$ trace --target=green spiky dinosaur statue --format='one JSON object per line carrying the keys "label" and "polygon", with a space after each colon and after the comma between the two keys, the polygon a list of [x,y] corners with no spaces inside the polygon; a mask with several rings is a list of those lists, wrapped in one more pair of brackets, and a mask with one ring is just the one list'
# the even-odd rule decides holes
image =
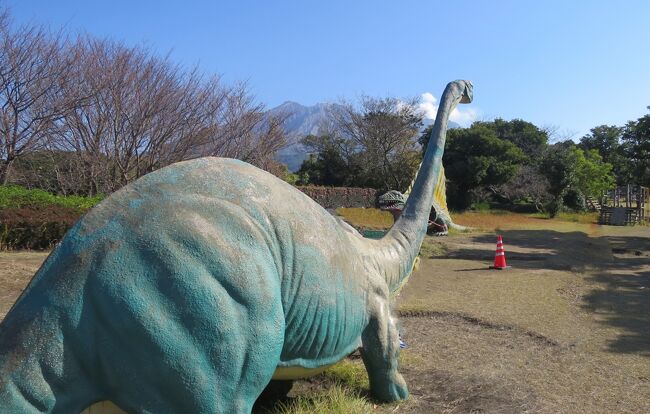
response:
{"label": "green spiky dinosaur statue", "polygon": [[108,197],[75,224],[41,267],[0,326],[0,413],[76,413],[98,401],[109,400],[129,413],[249,413],[255,400],[271,379],[311,375],[338,361],[361,345],[373,395],[384,401],[404,400],[409,392],[397,369],[399,346],[396,322],[390,313],[389,298],[409,274],[425,234],[434,187],[440,171],[448,116],[457,103],[472,100],[472,84],[457,80],[446,87],[426,155],[402,215],[387,235],[379,240],[368,240],[346,227],[300,191],[269,174],[243,162],[229,159],[207,158],[178,163],[145,176]]}
{"label": "green spiky dinosaur statue", "polygon": [[[429,218],[429,229],[434,235],[441,236],[448,235],[448,228],[454,228],[461,231],[465,231],[469,228],[454,223],[449,212],[446,201],[446,189],[444,168],[441,168],[435,185],[431,210]],[[404,194],[395,190],[391,190],[381,195],[378,200],[380,209],[390,211],[394,217],[398,217],[404,207],[413,187],[415,182],[415,177]]]}

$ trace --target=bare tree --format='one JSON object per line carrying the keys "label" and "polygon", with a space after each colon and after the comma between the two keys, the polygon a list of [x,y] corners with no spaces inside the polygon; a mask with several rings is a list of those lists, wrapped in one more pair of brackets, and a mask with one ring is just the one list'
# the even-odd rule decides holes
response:
{"label": "bare tree", "polygon": [[65,58],[72,56],[61,52],[66,46],[59,36],[51,34],[41,27],[23,26],[13,30],[7,13],[5,10],[0,17],[0,184],[6,184],[10,167],[22,154],[38,149],[43,145],[54,125],[75,103],[63,93],[69,78],[66,73],[71,66],[71,61]]}
{"label": "bare tree", "polygon": [[246,84],[239,84],[229,90],[222,110],[216,114],[212,124],[212,134],[208,139],[202,151],[202,155],[212,155],[240,159],[267,170],[276,167],[274,157],[275,153],[287,145],[287,139],[284,129],[284,124],[289,114],[272,117],[265,117],[263,105],[255,103],[249,92]]}
{"label": "bare tree", "polygon": [[548,135],[549,139],[549,143],[553,143],[552,144],[569,140],[573,140],[577,133],[577,132],[567,129],[562,129],[557,125],[551,124],[547,124],[539,128]]}
{"label": "bare tree", "polygon": [[418,164],[417,135],[422,125],[422,118],[416,107],[416,100],[403,101],[396,98],[375,98],[363,96],[358,108],[350,103],[344,103],[333,107],[331,114],[333,125],[332,135],[341,137],[346,144],[340,147],[348,153],[343,156],[350,157],[353,153],[363,158],[359,164],[365,169],[364,175],[377,181],[370,185],[391,189],[404,190],[413,177]]}
{"label": "bare tree", "polygon": [[518,201],[523,200],[531,203],[538,212],[542,212],[545,206],[550,200],[548,179],[544,175],[540,173],[537,166],[533,165],[523,165],[509,181],[503,184],[497,185],[491,185],[486,188],[499,198],[504,200],[513,205]]}
{"label": "bare tree", "polygon": [[151,171],[174,162],[197,156],[197,148],[206,142],[215,129],[211,124],[212,120],[224,107],[228,91],[221,86],[217,77],[205,81],[196,70],[186,72],[166,59],[158,59],[143,48],[129,48],[111,41],[82,38],[76,44],[80,70],[77,74],[77,81],[66,91],[73,96],[89,96],[87,100],[65,115],[58,129],[57,139],[52,148],[74,151],[78,156],[78,177],[85,182],[83,188],[86,193],[110,192]]}
{"label": "bare tree", "polygon": [[[205,77],[196,69],[186,70],[166,57],[159,58],[144,47],[129,47],[117,42],[81,36],[72,44],[37,27],[26,26],[12,30],[7,12],[0,14],[0,151],[0,184],[7,181],[9,167],[22,155],[31,155],[28,161],[21,163],[17,180],[55,188],[57,192],[85,194],[109,193],[149,172],[177,161],[208,155],[238,158],[266,169],[277,169],[274,153],[287,144],[283,124],[285,117],[266,118],[262,104],[256,104],[245,84],[228,87],[223,86],[218,76]],[[39,163],[48,165],[42,170],[46,177],[31,169]]]}

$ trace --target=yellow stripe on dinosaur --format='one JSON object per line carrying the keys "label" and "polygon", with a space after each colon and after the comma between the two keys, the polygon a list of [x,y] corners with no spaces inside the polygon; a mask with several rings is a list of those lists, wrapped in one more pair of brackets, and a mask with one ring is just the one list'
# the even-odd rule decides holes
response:
{"label": "yellow stripe on dinosaur", "polygon": [[[435,208],[437,215],[445,221],[451,223],[451,218],[446,201],[446,179],[444,169],[445,168],[441,167],[441,172],[438,177],[434,191],[433,206]],[[415,177],[409,186],[407,190],[404,194],[408,199],[408,195],[409,196],[415,181]]]}

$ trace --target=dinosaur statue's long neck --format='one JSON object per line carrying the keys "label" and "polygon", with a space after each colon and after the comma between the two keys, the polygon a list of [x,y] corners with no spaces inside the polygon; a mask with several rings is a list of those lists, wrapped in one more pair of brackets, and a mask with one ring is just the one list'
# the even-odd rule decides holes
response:
{"label": "dinosaur statue's long neck", "polygon": [[437,178],[442,168],[442,158],[444,150],[449,116],[462,97],[462,92],[456,84],[450,82],[443,93],[427,149],[412,190],[400,217],[388,233],[381,241],[383,253],[380,255],[388,260],[382,272],[386,277],[389,288],[394,291],[400,286],[411,271],[427,230],[427,226]]}

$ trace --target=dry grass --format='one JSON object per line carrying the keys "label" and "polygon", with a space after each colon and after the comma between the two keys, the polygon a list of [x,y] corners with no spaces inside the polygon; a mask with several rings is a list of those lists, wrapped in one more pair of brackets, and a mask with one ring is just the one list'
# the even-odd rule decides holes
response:
{"label": "dry grass", "polygon": [[561,212],[556,218],[556,220],[573,222],[585,224],[597,224],[599,217],[599,213],[595,212],[581,213],[577,213]]}
{"label": "dry grass", "polygon": [[[425,259],[402,292],[400,299],[405,338],[412,346],[411,350],[425,357],[416,366],[418,372],[436,376],[439,371],[452,373],[446,391],[457,392],[465,386],[464,396],[480,398],[470,404],[476,408],[491,401],[492,410],[503,412],[599,412],[650,412],[650,291],[650,231],[647,227],[613,228],[549,220],[545,229],[536,229],[526,217],[519,220],[524,230],[512,229],[503,231],[508,259],[513,268],[506,271],[487,270],[494,253],[494,234],[469,234],[440,239],[428,238],[424,244],[443,244],[446,249],[435,261]],[[469,384],[477,383],[484,384],[475,390]]]}
{"label": "dry grass", "polygon": [[[534,229],[551,228],[564,229],[569,232],[577,229],[576,224],[596,224],[598,217],[597,213],[562,213],[554,219],[549,219],[547,214],[532,214],[528,215],[496,210],[492,211],[469,211],[460,213],[452,212],[452,217],[457,224],[470,227],[476,230],[492,231],[496,229],[522,229],[527,228]],[[394,221],[390,213],[379,209],[353,208],[340,208],[335,211],[348,222],[355,227],[369,229],[386,229],[391,227]],[[452,235],[459,233],[452,230]]]}
{"label": "dry grass", "polygon": [[444,256],[448,252],[447,247],[443,241],[432,238],[427,241],[427,242],[422,244],[419,255],[424,258],[431,258]]}
{"label": "dry grass", "polygon": [[24,288],[31,279],[36,271],[48,254],[40,252],[4,252],[0,251],[0,321],[2,320]]}
{"label": "dry grass", "polygon": [[386,229],[391,227],[394,221],[391,213],[377,209],[371,208],[367,209],[363,208],[336,208],[336,213],[343,218],[354,227],[368,229]]}
{"label": "dry grass", "polygon": [[[571,279],[561,272],[532,273],[503,271],[499,272],[487,270],[487,262],[483,271],[462,271],[477,268],[476,263],[469,261],[455,261],[455,263],[443,263],[442,266],[450,266],[456,273],[423,280],[412,281],[402,290],[400,310],[409,311],[436,311],[462,315],[478,316],[488,321],[494,321],[506,325],[520,326],[567,343],[575,343],[580,336],[588,332],[589,326],[582,327],[576,317],[573,304],[557,294],[558,290],[565,289]],[[429,267],[428,272],[441,261],[449,261],[446,259],[434,261],[426,260],[420,265]]]}
{"label": "dry grass", "polygon": [[477,229],[491,231],[499,229],[553,229],[571,231],[578,229],[582,229],[582,224],[595,224],[598,218],[591,213],[581,214],[576,214],[562,213],[558,218],[550,219],[546,216],[541,214],[527,215],[503,211],[495,211],[479,212],[469,211],[461,213],[452,213],[452,217],[457,224],[470,227]]}

